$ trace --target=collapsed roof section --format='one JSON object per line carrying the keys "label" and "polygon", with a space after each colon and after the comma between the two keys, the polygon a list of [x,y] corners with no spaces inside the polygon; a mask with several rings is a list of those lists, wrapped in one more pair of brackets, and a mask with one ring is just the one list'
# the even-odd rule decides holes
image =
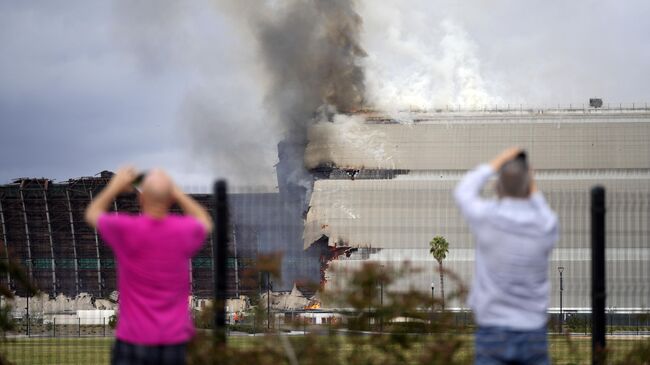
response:
{"label": "collapsed roof section", "polygon": [[536,169],[647,169],[650,165],[650,112],[637,111],[626,113],[621,112],[599,113],[493,113],[480,115],[459,113],[446,113],[436,114],[414,113],[408,122],[399,122],[394,119],[373,114],[338,115],[331,122],[319,122],[310,129],[308,146],[305,152],[305,164],[311,171],[323,171],[344,170],[349,176],[360,170],[422,171],[441,170],[468,170],[506,147],[517,145],[527,149]]}

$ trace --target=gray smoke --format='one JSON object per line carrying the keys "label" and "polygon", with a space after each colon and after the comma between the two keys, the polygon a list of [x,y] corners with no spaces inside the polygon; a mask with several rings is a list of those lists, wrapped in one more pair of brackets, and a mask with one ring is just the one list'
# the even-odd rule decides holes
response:
{"label": "gray smoke", "polygon": [[301,185],[309,190],[309,178],[304,168],[303,158],[308,126],[322,117],[322,113],[349,112],[362,108],[365,98],[364,70],[360,60],[367,55],[360,44],[361,18],[355,9],[357,1],[343,0],[289,0],[281,2],[264,1],[253,6],[249,3],[237,1],[220,1],[220,5],[247,27],[255,41],[261,66],[266,79],[265,102],[267,107],[281,126],[284,138],[280,153],[280,164],[278,168],[279,185],[286,183]]}
{"label": "gray smoke", "polygon": [[319,108],[324,105],[335,107],[338,112],[354,111],[362,106],[364,99],[364,72],[359,60],[366,55],[359,43],[362,20],[355,10],[355,1],[343,0],[292,0],[281,6],[273,6],[269,9],[259,8],[263,13],[259,13],[254,17],[257,21],[251,25],[257,38],[260,56],[270,80],[267,96],[267,103],[278,113],[277,117],[286,122],[291,137],[304,138],[305,128]]}
{"label": "gray smoke", "polygon": [[276,167],[281,206],[283,210],[272,216],[284,218],[283,229],[275,230],[269,234],[262,233],[266,246],[261,251],[282,251],[287,264],[283,264],[284,285],[294,283],[297,279],[319,282],[322,252],[318,249],[302,251],[303,216],[309,202],[313,179],[305,167],[304,160],[308,129],[310,125],[337,112],[350,112],[362,108],[365,98],[364,70],[360,60],[367,55],[360,45],[361,18],[355,10],[356,1],[339,0],[233,1],[219,1],[222,9],[227,9],[234,23],[238,25],[244,39],[248,35],[254,44],[264,84],[264,103],[281,131],[282,140],[278,145],[278,163]]}
{"label": "gray smoke", "polygon": [[[142,0],[136,4],[126,0],[116,0],[116,38],[135,55],[145,71],[162,74],[172,70],[182,70],[189,86],[179,113],[179,129],[189,137],[189,150],[213,171],[238,183],[268,183],[276,155],[274,144],[283,139],[286,146],[283,179],[305,185],[308,178],[303,166],[303,157],[309,124],[322,117],[318,111],[349,112],[362,108],[365,98],[364,70],[360,61],[367,55],[360,45],[361,18],[356,11],[356,0],[212,0],[215,12],[210,14],[201,2],[180,4],[174,1]],[[267,113],[259,113],[261,104]]]}

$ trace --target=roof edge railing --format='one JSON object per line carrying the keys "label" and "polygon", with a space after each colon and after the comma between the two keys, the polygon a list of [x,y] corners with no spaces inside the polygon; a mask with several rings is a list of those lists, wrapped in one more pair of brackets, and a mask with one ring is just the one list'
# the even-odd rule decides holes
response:
{"label": "roof edge railing", "polygon": [[593,107],[586,103],[576,103],[549,105],[536,105],[516,104],[518,103],[472,105],[450,104],[441,105],[423,108],[424,107],[412,106],[405,108],[401,108],[391,111],[387,111],[380,108],[369,107],[351,112],[350,114],[374,114],[383,115],[391,112],[398,113],[421,113],[425,114],[446,113],[555,113],[625,113],[636,112],[641,113],[650,112],[650,103],[646,102],[620,102],[616,103],[603,103],[601,107]]}

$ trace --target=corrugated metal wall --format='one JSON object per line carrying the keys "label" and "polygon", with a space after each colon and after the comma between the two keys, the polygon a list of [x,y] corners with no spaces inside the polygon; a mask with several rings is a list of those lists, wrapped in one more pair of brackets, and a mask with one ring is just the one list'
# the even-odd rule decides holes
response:
{"label": "corrugated metal wall", "polygon": [[[320,123],[312,128],[305,158],[309,166],[362,170],[353,181],[344,174],[330,173],[330,179],[316,181],[305,226],[304,242],[305,248],[324,235],[332,246],[372,247],[374,253],[362,250],[334,261],[327,272],[333,286],[345,281],[345,271],[359,266],[367,259],[395,265],[409,261],[421,271],[397,284],[431,291],[431,282],[437,283],[436,263],[428,252],[428,243],[436,235],[445,236],[450,243],[450,252],[444,266],[457,273],[466,285],[473,275],[473,238],[453,201],[452,190],[466,170],[488,160],[505,147],[516,145],[527,149],[541,189],[560,218],[561,237],[549,266],[552,289],[551,307],[559,306],[559,265],[564,267],[564,306],[576,309],[589,307],[590,281],[589,190],[593,185],[602,184],[607,188],[608,306],[620,309],[650,307],[650,243],[650,114],[646,111],[584,111],[568,112],[534,112],[413,114],[414,122],[400,123],[387,116],[369,121],[362,115],[340,118],[333,123]],[[402,170],[394,179],[374,179],[363,170]],[[453,306],[464,306],[461,301],[451,301]]]}

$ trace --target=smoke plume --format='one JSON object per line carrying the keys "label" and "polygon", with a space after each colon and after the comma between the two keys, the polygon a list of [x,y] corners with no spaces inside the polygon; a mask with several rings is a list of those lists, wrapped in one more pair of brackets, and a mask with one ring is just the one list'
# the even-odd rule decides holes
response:
{"label": "smoke plume", "polygon": [[425,23],[398,21],[397,13],[393,11],[390,15],[368,14],[368,18],[375,22],[383,20],[389,25],[385,30],[380,29],[363,39],[369,46],[371,56],[367,60],[366,72],[368,81],[367,88],[367,99],[372,106],[386,112],[415,109],[423,110],[459,106],[466,108],[475,108],[502,102],[492,91],[493,84],[484,79],[477,46],[462,24],[451,18],[437,19],[428,16]]}
{"label": "smoke plume", "polygon": [[337,112],[350,112],[362,108],[365,100],[365,82],[364,71],[361,61],[367,55],[360,44],[360,34],[363,21],[355,9],[356,1],[344,0],[290,0],[283,2],[261,2],[254,6],[236,1],[222,1],[218,3],[244,25],[254,39],[266,84],[265,103],[282,130],[284,140],[279,146],[279,163],[277,167],[278,183],[281,190],[288,184],[301,187],[308,196],[311,189],[311,177],[305,169],[303,160],[309,126],[318,120],[329,119]]}
{"label": "smoke plume", "polygon": [[356,1],[344,0],[291,0],[281,4],[265,2],[266,6],[248,7],[247,19],[257,43],[260,60],[268,78],[266,94],[267,105],[285,127],[292,140],[297,142],[304,141],[307,126],[319,108],[325,105],[333,107],[340,112],[356,111],[363,105],[365,92],[364,73],[360,60],[367,55],[360,45],[361,18],[355,10]]}

